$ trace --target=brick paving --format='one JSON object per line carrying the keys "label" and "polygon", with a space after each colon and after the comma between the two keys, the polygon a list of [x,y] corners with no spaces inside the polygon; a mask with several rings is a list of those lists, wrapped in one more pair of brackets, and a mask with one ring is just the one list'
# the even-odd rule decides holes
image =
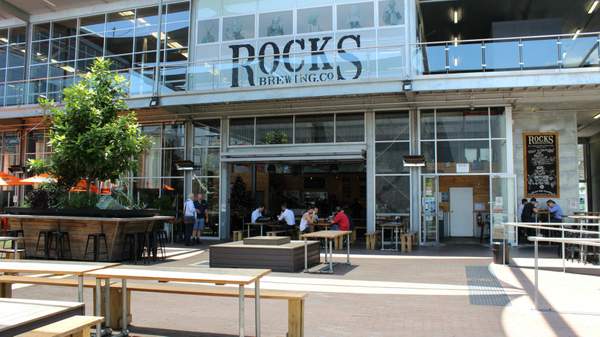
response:
{"label": "brick paving", "polygon": [[[476,245],[451,245],[447,246],[422,248],[410,254],[353,251],[352,267],[339,266],[334,275],[318,275],[274,273],[264,279],[263,288],[309,291],[305,309],[305,337],[401,337],[405,336],[458,337],[493,337],[497,336],[518,337],[551,337],[600,336],[600,281],[597,277],[546,271],[540,272],[541,300],[542,306],[553,310],[538,311],[533,308],[533,271],[491,264],[489,248]],[[134,293],[132,297],[133,325],[133,336],[157,336],[224,337],[235,336],[237,331],[237,299],[162,294]],[[285,336],[287,321],[287,302],[263,300],[263,337]],[[497,279],[497,283],[486,280],[479,290],[485,294],[503,293],[511,300],[507,305],[487,305],[473,300],[469,296],[477,293],[478,289],[469,288],[468,268],[481,271],[483,267]],[[65,300],[75,297],[75,289],[41,286],[27,286],[15,290],[15,297]],[[204,245],[198,252],[187,253],[180,259],[173,257],[160,265],[207,269],[208,254]],[[247,331],[253,331],[253,303],[248,299],[246,319]],[[91,290],[86,290],[86,302],[91,304]],[[344,262],[345,256],[337,254],[334,258]],[[501,283],[502,289],[492,286]]]}

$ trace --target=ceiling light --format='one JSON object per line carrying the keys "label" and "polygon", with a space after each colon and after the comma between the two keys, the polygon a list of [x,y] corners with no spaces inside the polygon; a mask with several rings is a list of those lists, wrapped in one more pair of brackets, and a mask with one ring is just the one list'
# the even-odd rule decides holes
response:
{"label": "ceiling light", "polygon": [[130,10],[128,10],[126,11],[118,12],[119,15],[124,17],[129,16],[133,16],[134,14],[134,12]]}
{"label": "ceiling light", "polygon": [[459,15],[458,10],[455,9],[453,12],[453,20],[454,24],[457,24],[459,20]]}
{"label": "ceiling light", "polygon": [[453,38],[453,42],[454,46],[457,46],[458,44],[458,37],[456,36],[454,37]]}
{"label": "ceiling light", "polygon": [[572,39],[572,40],[576,40],[579,36],[581,32],[581,29],[577,29]]}
{"label": "ceiling light", "polygon": [[43,2],[52,7],[56,7],[56,3],[55,5],[52,1],[48,0],[42,0]]}
{"label": "ceiling light", "polygon": [[593,118],[594,119],[600,119],[600,113],[596,114]]}
{"label": "ceiling light", "polygon": [[588,11],[588,14],[592,14],[594,12],[600,1],[600,0],[595,0],[590,7]]}

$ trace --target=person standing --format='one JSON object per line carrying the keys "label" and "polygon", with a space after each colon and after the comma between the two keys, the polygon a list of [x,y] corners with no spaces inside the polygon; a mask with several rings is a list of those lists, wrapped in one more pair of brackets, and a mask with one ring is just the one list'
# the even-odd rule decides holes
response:
{"label": "person standing", "polygon": [[332,226],[331,229],[334,230],[339,230],[346,231],[350,230],[350,222],[348,216],[347,216],[342,208],[338,206],[337,208],[336,206],[336,213],[332,221],[331,222]]}
{"label": "person standing", "polygon": [[[529,202],[524,205],[523,210],[521,216],[521,222],[532,223],[536,222],[536,216],[538,211],[537,206],[537,202],[536,198],[531,198]],[[525,238],[529,235],[535,235],[535,230],[527,228],[524,228],[520,230],[521,237]]]}
{"label": "person standing", "polygon": [[564,214],[562,208],[553,200],[549,200],[546,202],[548,209],[550,218],[550,222],[557,222],[559,223],[563,221]]}
{"label": "person standing", "polygon": [[199,193],[194,203],[195,208],[197,213],[197,219],[194,225],[192,235],[192,239],[193,243],[200,243],[200,238],[205,226],[208,221],[208,215],[207,210],[208,206],[206,200],[204,200],[203,194]]}
{"label": "person standing", "polygon": [[524,207],[527,203],[528,202],[527,199],[523,198],[521,201],[521,203],[518,207],[517,213],[518,215],[518,220],[521,221],[523,211]]}
{"label": "person standing", "polygon": [[184,204],[184,233],[185,245],[190,247],[191,243],[191,239],[193,228],[196,222],[197,211],[194,204],[194,199],[195,197],[193,193],[190,193]]}

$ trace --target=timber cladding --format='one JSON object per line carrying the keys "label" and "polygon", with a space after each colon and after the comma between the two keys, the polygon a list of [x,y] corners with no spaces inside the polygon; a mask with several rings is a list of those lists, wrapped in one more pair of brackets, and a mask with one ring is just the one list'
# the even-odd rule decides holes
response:
{"label": "timber cladding", "polygon": [[524,189],[524,193],[525,197],[560,198],[560,188],[559,147],[559,132],[524,132],[523,137]]}

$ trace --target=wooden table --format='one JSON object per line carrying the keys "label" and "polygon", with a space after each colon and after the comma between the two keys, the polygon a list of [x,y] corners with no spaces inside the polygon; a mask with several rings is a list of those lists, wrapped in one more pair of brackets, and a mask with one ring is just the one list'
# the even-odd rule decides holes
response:
{"label": "wooden table", "polygon": [[[92,276],[96,278],[96,312],[100,314],[100,292],[102,285],[100,280],[105,279],[105,287],[110,286],[110,279],[121,279],[122,287],[122,304],[123,308],[122,315],[122,335],[128,335],[127,280],[149,280],[163,282],[183,282],[206,283],[238,285],[239,289],[239,337],[245,336],[244,307],[244,303],[245,297],[244,286],[254,283],[255,287],[255,315],[256,337],[260,337],[261,333],[260,328],[260,279],[271,272],[269,269],[222,269],[214,268],[206,269],[172,268],[147,269],[130,267],[119,267],[115,268],[102,269],[86,273],[87,276]],[[109,297],[105,295],[105,308],[110,308]],[[110,317],[105,317],[106,322],[110,322]]]}
{"label": "wooden table", "polygon": [[[13,255],[13,259],[18,259],[18,242],[24,242],[24,237],[23,237],[22,237],[0,236],[0,242],[11,242]],[[8,251],[3,247],[2,246],[2,251],[0,251],[0,253],[5,253]]]}
{"label": "wooden table", "polygon": [[332,245],[333,241],[344,236],[347,236],[347,264],[350,265],[350,242],[352,231],[330,230],[324,231],[319,231],[311,233],[307,233],[302,235],[305,245],[305,272],[308,272],[308,263],[307,259],[308,253],[308,243],[307,239],[325,239],[325,263],[329,263],[329,273],[333,273],[333,266],[332,255],[333,247]]}
{"label": "wooden table", "polygon": [[35,260],[20,260],[16,261],[0,261],[0,273],[44,273],[60,275],[75,275],[78,279],[78,293],[77,302],[83,302],[83,277],[85,273],[118,265],[117,263],[95,263],[91,262],[87,263],[73,262],[59,262]]}
{"label": "wooden table", "polygon": [[45,301],[24,299],[0,298],[0,337],[11,337],[72,316],[84,314],[84,304],[76,302]]}
{"label": "wooden table", "polygon": [[264,226],[271,227],[273,227],[278,226],[270,222],[259,222],[255,223],[245,223],[245,225],[247,229],[247,237],[250,237],[251,235],[251,230],[250,228],[254,226],[260,226],[260,236],[264,236]]}

